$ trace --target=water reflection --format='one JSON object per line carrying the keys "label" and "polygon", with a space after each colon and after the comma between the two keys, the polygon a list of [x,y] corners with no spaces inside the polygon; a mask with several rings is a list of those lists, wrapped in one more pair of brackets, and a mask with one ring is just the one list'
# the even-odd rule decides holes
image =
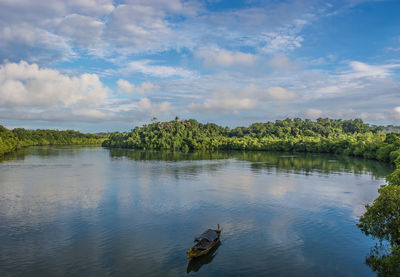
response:
{"label": "water reflection", "polygon": [[[392,170],[384,164],[346,157],[323,155],[287,155],[280,153],[253,152],[195,153],[153,152],[113,150],[98,148],[39,147],[26,149],[0,162],[0,276],[131,276],[183,276],[187,274],[201,276],[241,275],[245,276],[304,275],[336,276],[340,275],[367,276],[373,274],[363,262],[373,242],[361,234],[355,224],[365,205],[377,196],[377,187],[384,181],[380,178]],[[191,246],[193,237],[196,233],[219,223],[224,227],[223,244],[215,253],[191,264],[187,263],[185,251]]]}
{"label": "water reflection", "polygon": [[128,157],[130,159],[141,161],[153,161],[157,160],[162,161],[185,161],[208,160],[223,159],[232,158],[231,153],[227,152],[210,152],[212,151],[204,152],[186,152],[188,153],[173,151],[154,151],[150,150],[148,151],[138,150],[118,149],[112,148],[114,149],[109,149],[111,157],[114,158]]}
{"label": "water reflection", "polygon": [[18,151],[12,152],[3,156],[0,156],[0,163],[7,161],[23,161],[27,157],[35,156],[39,159],[45,159],[53,157],[61,156],[63,157],[67,156],[71,157],[76,156],[81,154],[83,149],[86,151],[90,150],[93,151],[98,151],[100,147],[92,145],[86,146],[73,145],[71,146],[39,146],[24,148],[19,149]]}
{"label": "water reflection", "polygon": [[[374,177],[381,178],[391,173],[392,169],[389,165],[372,160],[363,159],[341,155],[306,153],[298,153],[294,154],[290,153],[254,151],[231,151],[209,152],[191,152],[187,153],[168,151],[149,151],[118,149],[110,149],[110,154],[113,159],[119,159],[124,157],[138,161],[191,161],[235,159],[251,162],[251,167],[254,172],[261,171],[270,171],[277,169],[282,172],[308,174],[312,172],[318,172],[327,174],[337,172],[350,172],[356,174],[371,173]],[[196,172],[195,168],[189,170]]]}
{"label": "water reflection", "polygon": [[187,269],[187,273],[190,273],[191,271],[196,272],[198,272],[202,266],[207,264],[211,263],[217,254],[216,252],[219,247],[220,247],[221,243],[222,242],[218,242],[208,253],[202,256],[195,259],[190,260],[188,263]]}

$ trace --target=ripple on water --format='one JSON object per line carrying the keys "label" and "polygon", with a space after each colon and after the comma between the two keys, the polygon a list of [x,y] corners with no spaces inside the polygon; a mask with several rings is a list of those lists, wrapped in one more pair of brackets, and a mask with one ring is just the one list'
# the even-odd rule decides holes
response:
{"label": "ripple on water", "polygon": [[[32,151],[23,161],[8,160],[0,164],[0,276],[187,276],[188,264],[185,251],[192,246],[194,237],[206,229],[220,224],[223,228],[222,243],[215,252],[213,257],[196,266],[197,271],[190,271],[190,275],[207,276],[371,276],[371,271],[364,263],[364,258],[373,242],[362,236],[355,225],[359,211],[367,203],[374,199],[385,174],[376,173],[377,163],[369,164],[362,160],[353,160],[363,169],[356,174],[349,165],[351,158],[342,164],[340,158],[333,160],[331,156],[274,155],[270,153],[236,154],[222,160],[179,160],[175,161],[147,160],[111,156],[105,149],[75,150],[51,148],[55,155]],[[279,163],[293,158],[297,163]]]}

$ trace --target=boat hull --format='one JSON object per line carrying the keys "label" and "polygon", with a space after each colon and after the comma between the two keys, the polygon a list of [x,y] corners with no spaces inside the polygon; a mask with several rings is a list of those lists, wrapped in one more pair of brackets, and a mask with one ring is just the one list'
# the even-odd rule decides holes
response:
{"label": "boat hull", "polygon": [[220,243],[220,238],[221,230],[213,230],[217,232],[218,236],[216,240],[215,240],[204,250],[199,251],[197,248],[197,245],[193,246],[188,252],[187,250],[188,257],[186,258],[190,260],[201,256],[202,256],[206,254],[219,243]]}

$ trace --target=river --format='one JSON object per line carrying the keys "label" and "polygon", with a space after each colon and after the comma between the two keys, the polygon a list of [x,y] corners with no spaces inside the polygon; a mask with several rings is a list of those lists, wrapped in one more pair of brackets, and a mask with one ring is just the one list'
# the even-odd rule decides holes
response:
{"label": "river", "polygon": [[[364,261],[374,242],[360,232],[356,224],[366,205],[378,196],[377,190],[384,182],[384,176],[391,172],[391,166],[378,162],[348,157],[319,154],[294,154],[259,152],[184,153],[102,149],[98,147],[31,147],[0,159],[0,277],[17,276],[375,276]],[[189,263],[185,252],[192,246],[194,237],[208,228],[216,228],[218,223],[223,227],[221,244],[205,257]]]}

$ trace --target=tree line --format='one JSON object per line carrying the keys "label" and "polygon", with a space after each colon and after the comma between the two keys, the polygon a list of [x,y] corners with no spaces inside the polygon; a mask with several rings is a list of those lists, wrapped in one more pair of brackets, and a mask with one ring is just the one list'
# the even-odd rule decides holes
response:
{"label": "tree line", "polygon": [[119,132],[113,133],[103,142],[103,146],[113,148],[124,148],[148,150],[152,149],[159,150],[177,150],[181,151],[206,150],[252,150],[302,152],[337,153],[375,159],[388,162],[393,162],[400,152],[391,153],[396,150],[395,145],[391,142],[399,137],[395,134],[384,134],[382,126],[373,126],[363,123],[361,119],[350,120],[318,119],[314,121],[295,118],[263,123],[255,123],[247,127],[238,127],[231,129],[227,127],[222,127],[212,123],[203,124],[193,120],[175,120],[168,122],[159,122],[135,128],[129,132]]}
{"label": "tree line", "polygon": [[23,147],[42,145],[81,145],[96,144],[100,145],[106,138],[107,134],[86,134],[71,130],[62,131],[56,130],[42,130],[44,129],[33,130],[18,128],[10,130],[0,125],[0,156],[14,151]]}

